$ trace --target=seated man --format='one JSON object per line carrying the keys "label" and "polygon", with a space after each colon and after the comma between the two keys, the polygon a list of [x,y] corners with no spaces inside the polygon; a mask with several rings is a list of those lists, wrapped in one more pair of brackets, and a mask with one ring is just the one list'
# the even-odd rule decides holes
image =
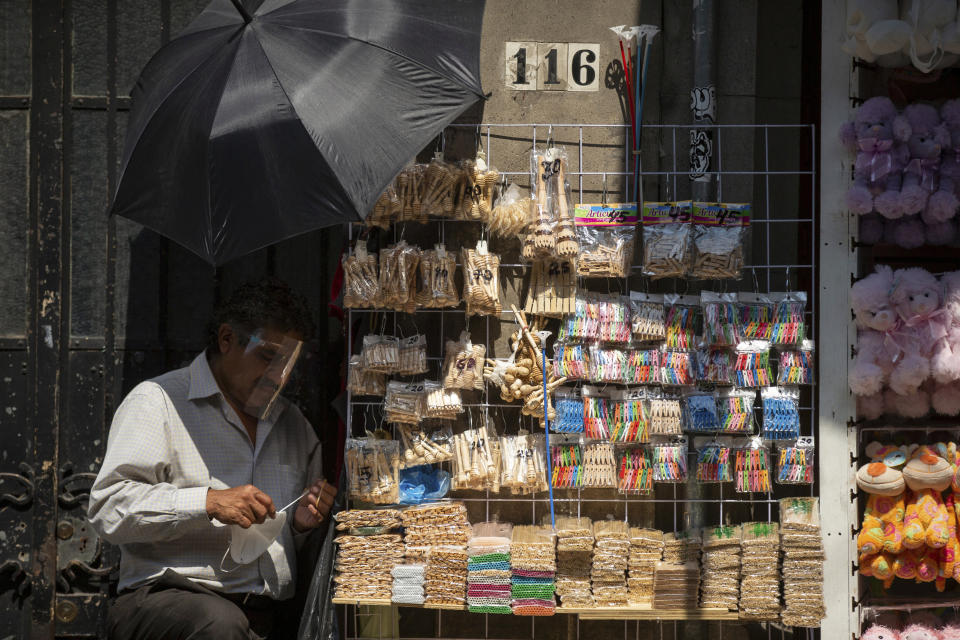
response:
{"label": "seated man", "polygon": [[216,311],[207,348],[190,365],[138,384],[118,407],[110,430],[105,459],[90,494],[88,518],[104,539],[121,547],[119,595],[108,615],[108,638],[125,640],[244,639],[269,637],[277,602],[292,597],[295,583],[296,550],[306,533],[319,525],[328,513],[337,490],[319,477],[319,440],[300,410],[279,395],[313,326],[305,301],[278,280],[241,285]]}

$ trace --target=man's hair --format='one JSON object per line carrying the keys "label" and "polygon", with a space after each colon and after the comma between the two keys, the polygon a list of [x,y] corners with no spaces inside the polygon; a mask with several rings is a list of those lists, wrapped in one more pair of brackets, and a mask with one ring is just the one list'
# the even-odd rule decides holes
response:
{"label": "man's hair", "polygon": [[219,327],[224,323],[229,324],[235,329],[249,334],[259,328],[269,328],[283,332],[294,331],[300,333],[305,341],[313,337],[314,323],[305,298],[293,290],[284,282],[274,277],[268,277],[257,281],[250,281],[239,286],[224,300],[219,303],[214,311],[208,334],[208,347],[213,355],[219,354],[218,339]]}

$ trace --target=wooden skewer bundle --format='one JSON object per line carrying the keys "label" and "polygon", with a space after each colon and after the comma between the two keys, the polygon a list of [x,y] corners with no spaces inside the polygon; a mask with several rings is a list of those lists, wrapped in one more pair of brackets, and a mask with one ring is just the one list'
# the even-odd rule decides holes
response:
{"label": "wooden skewer bundle", "polygon": [[453,440],[454,460],[454,471],[452,484],[454,489],[489,489],[494,492],[499,492],[500,484],[500,463],[501,453],[498,440],[485,428],[471,429],[455,435]]}
{"label": "wooden skewer bundle", "polygon": [[361,356],[356,355],[351,357],[348,367],[348,388],[351,393],[362,396],[383,396],[386,388],[386,378],[384,374],[369,371],[363,367],[362,363]]}
{"label": "wooden skewer bundle", "polygon": [[462,261],[464,272],[464,298],[466,302],[466,315],[499,315],[502,310],[500,295],[500,257],[490,253],[482,249],[462,249]]}
{"label": "wooden skewer bundle", "polygon": [[426,336],[422,335],[417,335],[401,340],[399,348],[399,358],[396,373],[400,375],[417,375],[426,373],[428,369],[427,358]]}
{"label": "wooden skewer bundle", "polygon": [[454,419],[463,412],[463,406],[459,389],[446,389],[438,382],[425,382],[426,400],[426,417],[430,418],[449,419]]}
{"label": "wooden skewer bundle", "polygon": [[385,374],[397,372],[400,362],[399,340],[395,337],[372,334],[363,337],[363,346],[361,354],[362,364],[366,371]]}

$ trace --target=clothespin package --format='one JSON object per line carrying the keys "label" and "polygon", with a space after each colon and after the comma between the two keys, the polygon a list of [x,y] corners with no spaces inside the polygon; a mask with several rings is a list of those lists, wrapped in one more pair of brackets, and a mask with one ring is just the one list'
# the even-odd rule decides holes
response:
{"label": "clothespin package", "polygon": [[763,411],[762,436],[768,440],[796,440],[800,434],[799,401],[799,389],[795,387],[765,387],[761,392]]}
{"label": "clothespin package", "polygon": [[769,294],[774,306],[773,325],[771,332],[771,340],[773,344],[784,345],[793,345],[801,343],[805,338],[806,329],[805,316],[807,297],[806,292],[781,292]]}
{"label": "clothespin package", "polygon": [[612,410],[610,424],[611,429],[610,438],[612,442],[642,443],[649,441],[649,419],[646,402],[646,392],[642,387],[623,390],[616,390],[611,392],[611,402]]}
{"label": "clothespin package", "polygon": [[624,383],[629,384],[656,384],[660,382],[660,351],[656,349],[632,349],[626,352],[626,366]]}
{"label": "clothespin package", "polygon": [[666,348],[691,349],[695,347],[695,341],[702,319],[702,309],[700,305],[700,298],[696,296],[685,296],[674,294],[668,294],[664,296],[666,313],[665,318],[665,344]]}
{"label": "clothespin package", "polygon": [[731,466],[733,462],[731,458],[731,445],[727,439],[697,439],[696,443],[697,451],[697,461],[696,478],[698,482],[705,483],[732,482]]}
{"label": "clothespin package", "polygon": [[582,387],[584,435],[588,438],[606,440],[610,438],[610,426],[611,402],[609,393],[591,386]]}
{"label": "clothespin package", "polygon": [[702,348],[695,351],[696,374],[696,381],[716,385],[732,385],[734,381],[734,353],[727,348]]}
{"label": "clothespin package", "polygon": [[677,394],[656,390],[650,391],[649,410],[651,435],[680,435],[682,431],[682,424],[681,420],[682,414],[680,398]]}
{"label": "clothespin package", "polygon": [[584,405],[583,400],[578,389],[566,387],[559,387],[554,392],[553,402],[556,413],[556,418],[550,422],[550,431],[557,433],[582,433],[584,429]]}
{"label": "clothespin package", "polygon": [[781,484],[812,484],[814,477],[814,458],[815,446],[813,437],[799,437],[795,443],[783,444],[778,444],[777,449],[778,462],[777,471],[777,482]]}
{"label": "clothespin package", "polygon": [[665,348],[660,353],[660,383],[666,386],[681,386],[692,385],[694,381],[693,351],[687,350]]}
{"label": "clothespin package", "polygon": [[780,352],[777,379],[777,385],[796,385],[801,384],[805,385],[814,384],[814,360],[815,346],[813,340],[803,340],[798,347],[786,349]]}
{"label": "clothespin package", "polygon": [[751,438],[750,444],[746,447],[736,450],[735,475],[736,491],[740,493],[759,492],[767,492],[771,489],[769,468],[768,451],[759,437]]}
{"label": "clothespin package", "polygon": [[627,351],[619,348],[613,348],[603,347],[597,343],[590,347],[589,356],[590,381],[597,383],[624,383],[627,379]]}
{"label": "clothespin package", "polygon": [[719,416],[718,410],[717,395],[715,391],[689,390],[683,393],[683,419],[685,431],[702,433],[706,432],[713,433],[719,432],[722,427]]}
{"label": "clothespin package", "polygon": [[772,336],[774,306],[768,294],[758,293],[740,292],[738,296],[739,323],[741,336],[744,340],[770,340]]}
{"label": "clothespin package", "polygon": [[687,481],[687,454],[688,446],[687,437],[679,436],[668,441],[657,442],[652,445],[651,452],[653,467],[653,481],[663,483],[681,483]]}
{"label": "clothespin package", "polygon": [[584,443],[583,450],[583,478],[582,487],[613,488],[617,486],[617,481],[613,445],[607,442]]}
{"label": "clothespin package", "polygon": [[553,365],[555,378],[565,377],[569,380],[584,380],[589,378],[588,361],[589,346],[578,343],[563,342],[558,340],[554,345],[554,356]]}
{"label": "clothespin package", "polygon": [[713,347],[734,347],[740,342],[739,321],[737,309],[737,297],[735,293],[719,293],[704,291],[701,295],[701,302],[704,325],[703,330],[703,341],[706,346]]}
{"label": "clothespin package", "polygon": [[557,436],[551,436],[550,459],[552,474],[552,487],[557,488],[576,488],[583,485],[583,459],[582,438],[577,435]]}
{"label": "clothespin package", "polygon": [[739,343],[736,350],[735,375],[735,382],[738,386],[747,387],[760,387],[772,384],[773,377],[770,362],[770,342],[763,340],[752,340]]}
{"label": "clothespin package", "polygon": [[630,295],[631,319],[631,332],[634,340],[640,342],[662,342],[665,338],[665,315],[663,295],[632,291]]}
{"label": "clothespin package", "polygon": [[616,463],[618,478],[618,490],[622,493],[640,493],[647,494],[653,491],[653,468],[650,450],[644,447],[617,447],[616,452]]}
{"label": "clothespin package", "polygon": [[756,396],[755,389],[731,389],[720,391],[717,398],[722,433],[735,434],[753,433],[754,429],[754,408]]}

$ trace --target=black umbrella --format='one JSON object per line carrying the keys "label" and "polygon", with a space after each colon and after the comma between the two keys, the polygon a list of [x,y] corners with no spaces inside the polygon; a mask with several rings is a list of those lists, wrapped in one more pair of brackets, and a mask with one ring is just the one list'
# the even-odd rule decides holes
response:
{"label": "black umbrella", "polygon": [[363,219],[380,193],[411,158],[482,94],[479,78],[479,46],[484,0],[267,0],[251,13],[237,0],[214,0],[188,27],[150,60],[134,88],[120,181],[110,210],[171,238],[215,265],[297,234],[341,222]]}

